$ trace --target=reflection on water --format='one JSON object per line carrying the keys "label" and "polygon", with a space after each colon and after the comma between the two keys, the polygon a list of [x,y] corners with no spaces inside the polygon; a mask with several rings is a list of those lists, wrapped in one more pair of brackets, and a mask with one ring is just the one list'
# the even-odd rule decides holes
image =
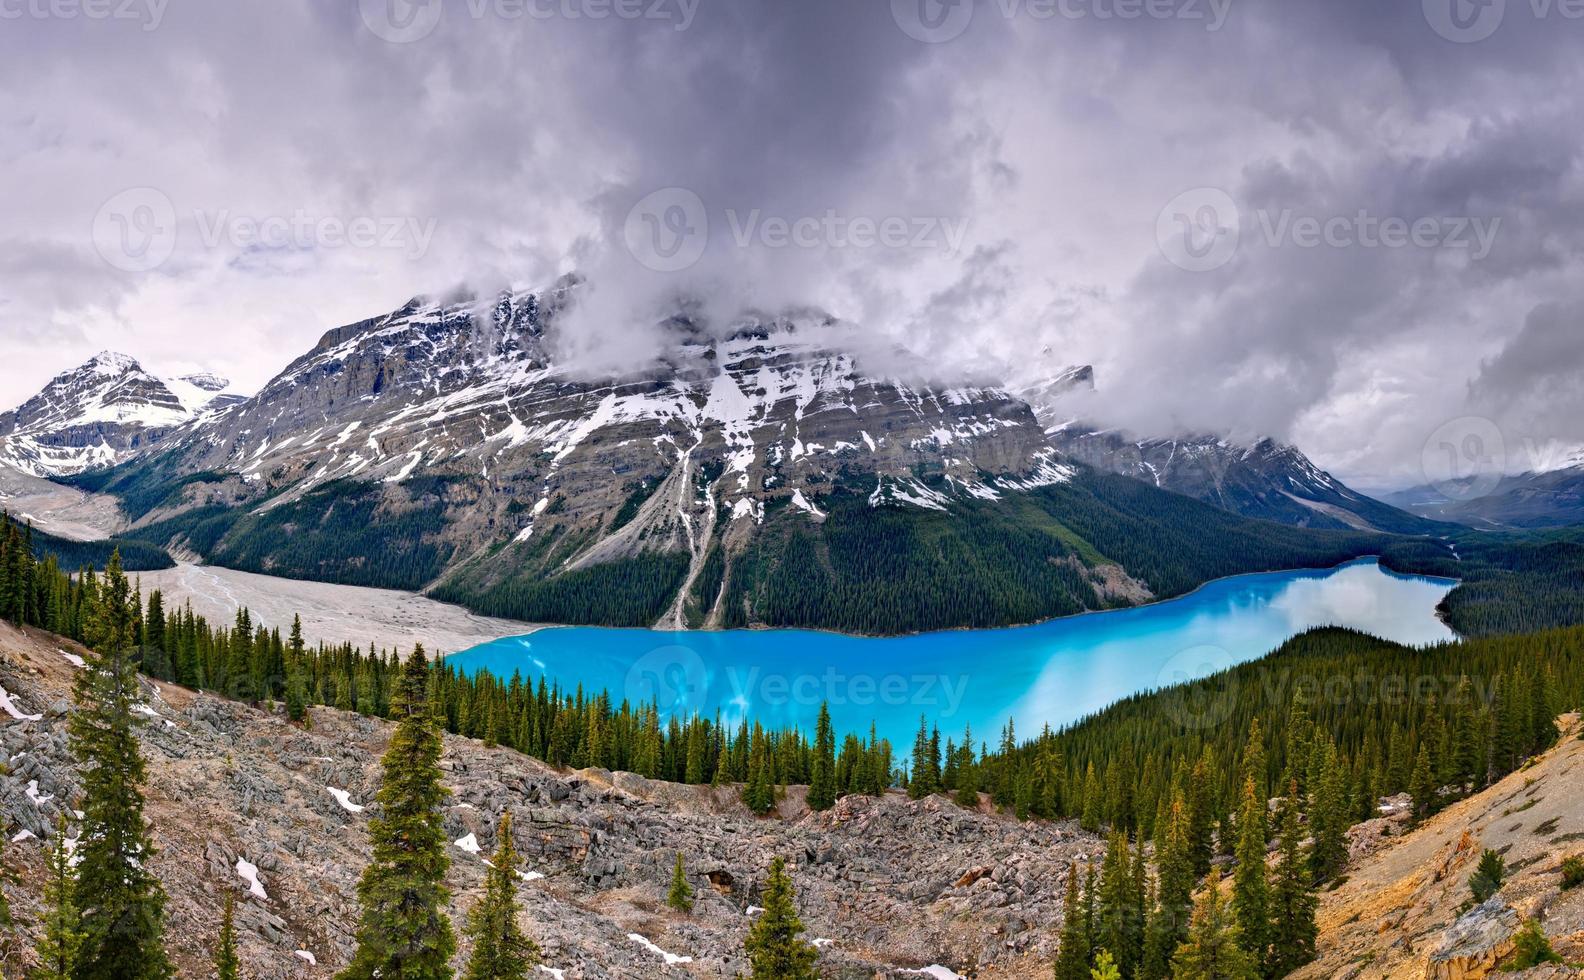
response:
{"label": "reflection on water", "polygon": [[[878,640],[798,630],[685,633],[593,628],[560,628],[498,640],[457,654],[451,659],[468,670],[487,669],[501,677],[549,678],[590,691],[608,689],[614,699],[657,703],[666,715],[697,711],[735,725],[744,715],[773,726],[795,724],[810,730],[822,701],[829,702],[837,730],[866,730],[872,721],[905,753],[923,713],[952,736],[971,723],[976,737],[992,742],[1009,717],[1022,735],[1075,720],[1130,694],[1200,677],[1267,653],[1289,637],[1313,627],[1335,625],[1359,629],[1405,644],[1420,645],[1453,639],[1434,607],[1454,584],[1447,580],[1395,575],[1366,559],[1329,570],[1282,572],[1220,580],[1180,599],[1135,609],[1066,618],[1028,627],[944,632]],[[1194,721],[1213,722],[1215,705],[1195,707]]]}

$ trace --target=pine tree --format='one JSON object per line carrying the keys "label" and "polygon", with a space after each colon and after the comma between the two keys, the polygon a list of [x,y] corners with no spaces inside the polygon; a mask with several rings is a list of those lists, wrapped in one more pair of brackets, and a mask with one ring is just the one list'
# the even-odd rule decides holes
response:
{"label": "pine tree", "polygon": [[1192,770],[1187,793],[1187,834],[1192,871],[1196,878],[1208,874],[1214,854],[1213,829],[1216,818],[1212,787],[1215,768],[1214,757],[1210,748],[1206,745]]}
{"label": "pine tree", "polygon": [[909,799],[918,800],[933,794],[936,790],[931,755],[931,740],[925,717],[921,713],[919,730],[916,736],[912,754],[908,788]]}
{"label": "pine tree", "polygon": [[1410,778],[1409,791],[1412,801],[1414,822],[1421,822],[1434,812],[1436,800],[1436,785],[1426,744],[1421,743]]}
{"label": "pine tree", "polygon": [[667,899],[667,905],[678,912],[689,913],[693,910],[693,898],[694,892],[686,877],[683,855],[679,850],[676,855],[670,887]]}
{"label": "pine tree", "polygon": [[457,944],[444,909],[450,894],[443,881],[448,865],[440,808],[448,792],[441,786],[439,760],[444,744],[430,712],[427,689],[429,670],[421,644],[415,646],[402,672],[396,705],[401,716],[382,762],[382,781],[377,796],[382,811],[368,825],[374,854],[357,887],[361,911],[356,954],[341,976],[344,980],[371,980],[375,977],[409,980],[448,980],[452,974],[448,964]]}
{"label": "pine tree", "polygon": [[1253,777],[1248,777],[1245,783],[1243,803],[1238,816],[1237,866],[1235,871],[1231,904],[1239,929],[1240,943],[1252,962],[1262,964],[1267,956],[1270,939],[1269,896],[1266,862],[1266,803],[1257,790]]}
{"label": "pine tree", "polygon": [[1317,902],[1313,887],[1309,860],[1302,850],[1303,831],[1297,803],[1298,783],[1293,780],[1284,799],[1279,820],[1278,842],[1279,862],[1272,871],[1271,898],[1272,939],[1266,974],[1272,977],[1283,977],[1314,959],[1318,931],[1316,923]]}
{"label": "pine tree", "polygon": [[497,830],[498,846],[490,860],[485,879],[485,895],[470,909],[465,932],[473,947],[463,974],[463,980],[524,980],[540,959],[539,947],[524,934],[518,923],[519,906],[516,890],[518,856],[513,843],[511,814],[508,810],[502,817]]}
{"label": "pine tree", "polygon": [[1157,845],[1158,886],[1156,907],[1148,925],[1144,961],[1139,975],[1145,980],[1163,980],[1169,975],[1171,958],[1180,944],[1186,939],[1191,911],[1194,879],[1188,834],[1188,818],[1182,798],[1178,795],[1168,812],[1164,838]]}
{"label": "pine tree", "polygon": [[1177,951],[1172,961],[1172,980],[1256,980],[1260,975],[1258,967],[1241,942],[1235,917],[1222,895],[1219,873],[1213,869],[1195,906],[1187,940]]}
{"label": "pine tree", "polygon": [[70,980],[83,938],[74,890],[76,877],[67,847],[66,823],[63,816],[58,823],[55,837],[46,864],[46,878],[43,886],[44,930],[37,952],[39,965],[32,980]]}
{"label": "pine tree", "polygon": [[1102,949],[1096,957],[1095,965],[1089,972],[1090,980],[1122,980],[1122,974],[1117,964],[1109,951]]}
{"label": "pine tree", "polygon": [[1313,837],[1311,861],[1315,881],[1327,881],[1341,873],[1347,862],[1346,830],[1351,823],[1346,786],[1346,776],[1333,743],[1328,737],[1322,736],[1314,743],[1312,763],[1309,768],[1310,805],[1309,812],[1310,831]]}
{"label": "pine tree", "polygon": [[135,733],[139,720],[132,710],[140,692],[134,657],[137,618],[118,552],[113,552],[95,597],[87,630],[94,653],[73,684],[76,707],[68,723],[73,754],[83,768],[82,843],[78,850],[76,896],[83,937],[73,969],[73,980],[155,980],[172,976],[173,967],[163,948],[165,894],[159,882],[147,868],[154,851],[143,811],[142,787],[147,771]]}
{"label": "pine tree", "polygon": [[814,966],[819,950],[799,937],[805,930],[796,910],[794,888],[783,859],[777,856],[772,862],[763,895],[763,911],[755,921],[745,942],[745,949],[751,966],[750,980],[818,980]]}
{"label": "pine tree", "polygon": [[812,762],[812,776],[807,798],[808,807],[816,812],[830,809],[836,803],[835,740],[828,704],[822,702],[816,726],[815,752]]}
{"label": "pine tree", "polygon": [[1078,870],[1076,860],[1069,863],[1066,889],[1063,906],[1063,921],[1057,958],[1053,970],[1053,980],[1087,980],[1091,960],[1087,929],[1080,894]]}
{"label": "pine tree", "polygon": [[214,955],[214,964],[217,980],[240,980],[240,969],[234,923],[234,893],[228,891],[225,899],[217,942]]}
{"label": "pine tree", "polygon": [[1113,831],[1101,868],[1099,893],[1096,903],[1096,946],[1110,951],[1123,972],[1131,977],[1142,954],[1142,928],[1139,898],[1136,894],[1127,836],[1122,830]]}

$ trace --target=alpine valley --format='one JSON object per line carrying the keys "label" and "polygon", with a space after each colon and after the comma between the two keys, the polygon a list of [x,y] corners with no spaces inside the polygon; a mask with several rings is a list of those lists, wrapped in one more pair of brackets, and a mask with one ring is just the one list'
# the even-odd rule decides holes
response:
{"label": "alpine valley", "polygon": [[219,380],[159,381],[122,356],[101,355],[1,420],[12,465],[118,499],[125,538],[229,568],[325,582],[417,590],[489,615],[541,622],[682,627],[805,626],[873,634],[1018,623],[1177,596],[1221,575],[1332,564],[1384,550],[1387,532],[1425,535],[1442,526],[1354,493],[1291,448],[1267,440],[1241,447],[1216,438],[1140,440],[1062,416],[1062,393],[1093,380],[1089,369],[1064,370],[1033,390],[927,384],[901,352],[877,368],[855,351],[853,326],[814,310],[744,314],[729,324],[709,323],[684,308],[661,324],[669,346],[652,368],[617,378],[589,378],[558,357],[558,335],[586,284],[568,276],[545,291],[413,300],[394,311],[333,330],[250,398],[210,397]]}

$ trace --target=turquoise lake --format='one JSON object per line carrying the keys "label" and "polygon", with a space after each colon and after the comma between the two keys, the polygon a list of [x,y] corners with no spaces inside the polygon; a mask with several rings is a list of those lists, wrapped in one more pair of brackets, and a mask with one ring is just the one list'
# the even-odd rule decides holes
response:
{"label": "turquoise lake", "polygon": [[[1009,717],[1021,736],[1070,722],[1131,694],[1200,677],[1268,653],[1290,637],[1313,627],[1333,625],[1359,629],[1403,644],[1423,645],[1456,638],[1435,615],[1435,606],[1456,582],[1389,573],[1369,558],[1332,568],[1255,574],[1214,581],[1184,597],[1136,608],[1063,618],[1031,626],[938,632],[891,638],[866,638],[803,630],[672,632],[563,626],[496,640],[452,655],[449,660],[470,672],[485,669],[504,679],[516,671],[535,682],[541,676],[637,702],[656,701],[664,714],[700,712],[734,724],[745,715],[773,727],[797,725],[811,732],[821,702],[828,700],[837,731],[864,731],[873,721],[902,756],[910,749],[921,712],[955,738],[969,724],[978,740],[993,742]],[[1212,706],[1184,706],[1189,712],[1214,712]]]}

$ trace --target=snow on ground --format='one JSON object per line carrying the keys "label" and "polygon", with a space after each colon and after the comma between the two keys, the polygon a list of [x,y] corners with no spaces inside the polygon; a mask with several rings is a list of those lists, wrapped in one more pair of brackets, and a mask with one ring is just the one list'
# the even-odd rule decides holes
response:
{"label": "snow on ground", "polygon": [[692,957],[688,956],[681,956],[665,951],[643,936],[636,933],[629,933],[626,938],[640,945],[649,951],[663,958],[667,965],[674,965],[693,962]]}
{"label": "snow on ground", "polygon": [[745,915],[751,917],[764,912],[765,908],[754,905],[749,905],[745,910]]}
{"label": "snow on ground", "polygon": [[550,967],[540,964],[537,969],[548,974],[555,980],[565,980],[565,974],[564,970]]}
{"label": "snow on ground", "polygon": [[32,838],[35,836],[31,830],[23,829],[10,839],[12,844],[19,843]]}
{"label": "snow on ground", "polygon": [[243,879],[249,883],[249,893],[261,900],[268,900],[268,894],[259,879],[257,866],[239,857],[236,863],[236,871]]}
{"label": "snow on ground", "polygon": [[452,653],[504,636],[528,633],[537,628],[534,624],[475,615],[462,608],[403,591],[299,581],[208,566],[181,564],[175,568],[139,574],[145,591],[161,589],[167,609],[192,601],[194,612],[214,622],[231,620],[240,607],[247,606],[254,620],[287,629],[294,615],[301,615],[304,635],[310,642],[349,643],[365,648],[370,642],[404,650],[421,641],[430,653]]}
{"label": "snow on ground", "polygon": [[966,980],[962,976],[946,967],[939,965],[931,965],[921,969],[913,970],[901,970],[897,972],[929,977],[933,980]]}
{"label": "snow on ground", "polygon": [[521,879],[528,882],[544,879],[545,875],[536,871],[520,872],[519,870],[518,874]]}
{"label": "snow on ground", "polygon": [[78,668],[85,668],[86,664],[85,659],[62,649],[58,651],[69,663]]}
{"label": "snow on ground", "polygon": [[833,944],[833,940],[828,938],[820,937],[812,940],[812,944],[817,950]]}
{"label": "snow on ground", "polygon": [[364,811],[365,807],[351,801],[350,794],[347,790],[326,786],[327,791],[335,798],[342,808],[352,813],[360,813]]}
{"label": "snow on ground", "polygon": [[25,791],[26,795],[36,806],[40,807],[54,799],[53,795],[41,795],[38,786],[38,781],[35,779],[29,781]]}
{"label": "snow on ground", "polygon": [[317,960],[315,956],[312,952],[305,950],[295,950],[294,955],[311,966],[317,966]]}
{"label": "snow on ground", "polygon": [[0,708],[14,719],[21,721],[39,721],[44,717],[40,714],[25,714],[14,701],[12,697],[4,688],[0,686]]}
{"label": "snow on ground", "polygon": [[476,834],[471,833],[466,836],[454,842],[454,846],[469,853],[475,854],[479,854],[481,850]]}

